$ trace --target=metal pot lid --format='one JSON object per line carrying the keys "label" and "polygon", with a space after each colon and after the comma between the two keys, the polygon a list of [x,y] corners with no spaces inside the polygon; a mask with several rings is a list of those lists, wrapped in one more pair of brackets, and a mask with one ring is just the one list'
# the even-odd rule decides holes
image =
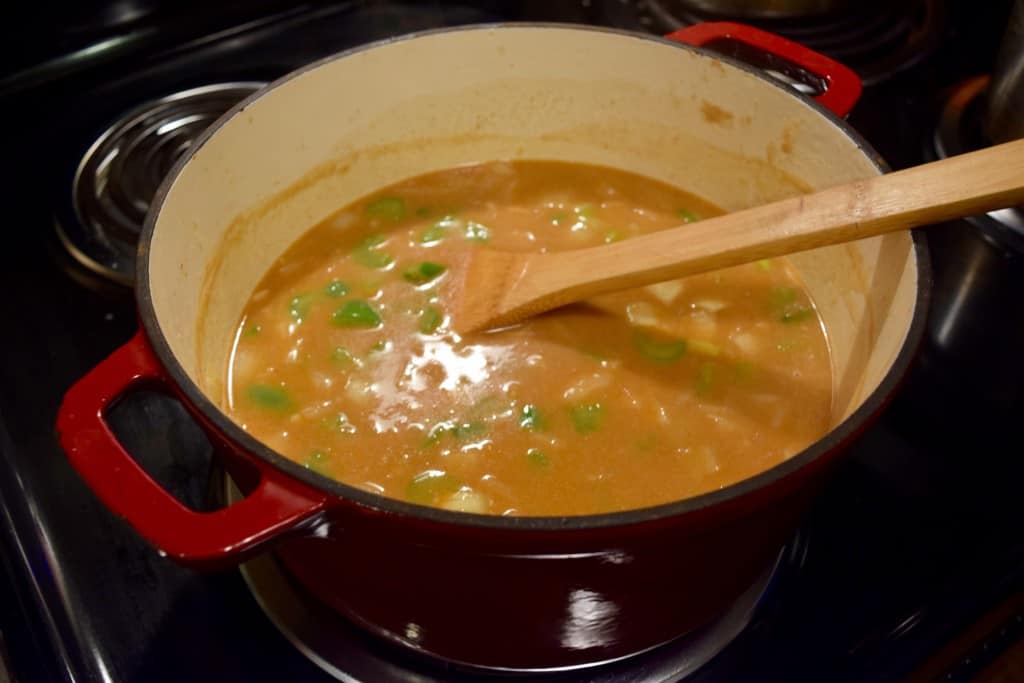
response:
{"label": "metal pot lid", "polygon": [[[930,158],[942,159],[987,147],[991,144],[983,131],[985,97],[991,80],[987,75],[970,79],[961,83],[944,105],[935,131],[930,141],[931,147],[926,152]],[[1017,253],[1024,253],[1024,207],[1017,206],[965,219],[979,230],[986,239],[1003,249],[1008,249]]]}

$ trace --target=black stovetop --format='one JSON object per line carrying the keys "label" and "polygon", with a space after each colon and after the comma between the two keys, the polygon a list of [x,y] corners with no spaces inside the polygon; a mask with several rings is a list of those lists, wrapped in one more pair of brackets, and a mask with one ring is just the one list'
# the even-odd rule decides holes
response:
{"label": "black stovetop", "polygon": [[[283,638],[260,610],[237,572],[198,575],[161,557],[97,501],[70,467],[53,437],[55,413],[65,389],[131,335],[137,326],[131,292],[99,280],[68,257],[55,237],[53,214],[64,197],[76,157],[113,116],[145,99],[209,82],[274,78],[308,61],[370,40],[436,26],[503,20],[565,20],[661,30],[632,17],[636,2],[355,2],[305,6],[268,2],[245,4],[246,27],[233,29],[225,10],[203,23],[193,19],[201,3],[185,3],[191,13],[152,10],[130,18],[134,38],[103,60],[86,54],[63,62],[60,56],[120,29],[86,26],[6,63],[14,70],[0,75],[0,104],[5,116],[4,237],[8,256],[0,273],[0,319],[5,322],[0,374],[0,642],[16,680],[242,681],[327,680],[326,676]],[[1024,615],[1007,607],[1024,586],[1024,506],[1020,504],[1024,467],[1017,431],[1024,416],[1023,257],[979,236],[966,222],[928,230],[935,270],[936,313],[918,358],[891,405],[851,452],[791,544],[776,581],[744,634],[694,676],[694,680],[892,680],[916,671],[987,612],[1001,616],[967,658],[944,660],[936,672],[966,677],[1020,633]],[[948,1],[937,49],[909,70],[869,88],[851,120],[895,167],[919,163],[945,92],[964,77],[989,70],[1008,4]],[[198,502],[207,495],[208,445],[176,404],[153,397],[126,407],[116,421],[123,439],[171,486]],[[961,258],[970,253],[987,266],[966,281]],[[25,70],[28,57],[49,60],[47,69]]]}

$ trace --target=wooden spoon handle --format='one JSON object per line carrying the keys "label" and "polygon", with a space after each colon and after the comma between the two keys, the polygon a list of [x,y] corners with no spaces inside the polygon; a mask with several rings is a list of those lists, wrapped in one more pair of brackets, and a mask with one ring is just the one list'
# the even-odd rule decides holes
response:
{"label": "wooden spoon handle", "polygon": [[1024,203],[1024,139],[987,149],[765,205],[604,246],[524,258],[522,274],[503,302],[506,312],[522,305],[537,311],[611,291],[622,290],[758,260],[967,216]]}

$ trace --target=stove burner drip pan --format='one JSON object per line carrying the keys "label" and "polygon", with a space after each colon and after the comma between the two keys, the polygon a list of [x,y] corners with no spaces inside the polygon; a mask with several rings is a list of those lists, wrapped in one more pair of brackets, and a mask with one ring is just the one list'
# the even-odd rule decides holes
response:
{"label": "stove burner drip pan", "polygon": [[56,226],[61,241],[75,259],[88,268],[114,281],[130,286],[134,280],[136,246],[148,208],[164,177],[203,131],[238,102],[262,87],[260,82],[233,82],[208,85],[178,92],[140,105],[109,126],[88,149],[77,168],[70,193],[70,206],[57,215]]}

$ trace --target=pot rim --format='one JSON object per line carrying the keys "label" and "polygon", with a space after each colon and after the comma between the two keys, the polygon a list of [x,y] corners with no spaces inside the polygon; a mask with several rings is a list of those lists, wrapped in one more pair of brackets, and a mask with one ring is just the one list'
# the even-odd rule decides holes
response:
{"label": "pot rim", "polygon": [[363,44],[307,64],[268,84],[231,108],[199,136],[186,155],[177,161],[160,186],[146,216],[137,254],[136,301],[141,322],[154,352],[182,395],[231,441],[241,446],[246,452],[310,486],[342,500],[387,513],[448,525],[527,531],[575,531],[635,525],[680,516],[732,501],[775,483],[832,453],[859,433],[875,413],[880,412],[910,366],[924,332],[932,282],[929,256],[923,235],[918,230],[911,233],[917,270],[917,286],[914,311],[902,348],[878,386],[850,416],[805,449],[769,469],[718,490],[664,504],[616,512],[571,516],[510,516],[457,512],[411,503],[373,493],[321,475],[274,451],[233,422],[192,380],[173,353],[158,322],[152,298],[149,267],[152,240],[158,216],[170,190],[182,170],[217,131],[263,95],[308,72],[332,62],[393,43],[451,32],[535,28],[604,33],[661,43],[711,58],[751,74],[767,85],[781,90],[828,120],[838,132],[853,142],[882,174],[890,170],[887,164],[860,134],[817,101],[797,93],[748,64],[720,54],[658,36],[621,29],[580,24],[549,22],[497,22],[444,27],[405,34]]}

